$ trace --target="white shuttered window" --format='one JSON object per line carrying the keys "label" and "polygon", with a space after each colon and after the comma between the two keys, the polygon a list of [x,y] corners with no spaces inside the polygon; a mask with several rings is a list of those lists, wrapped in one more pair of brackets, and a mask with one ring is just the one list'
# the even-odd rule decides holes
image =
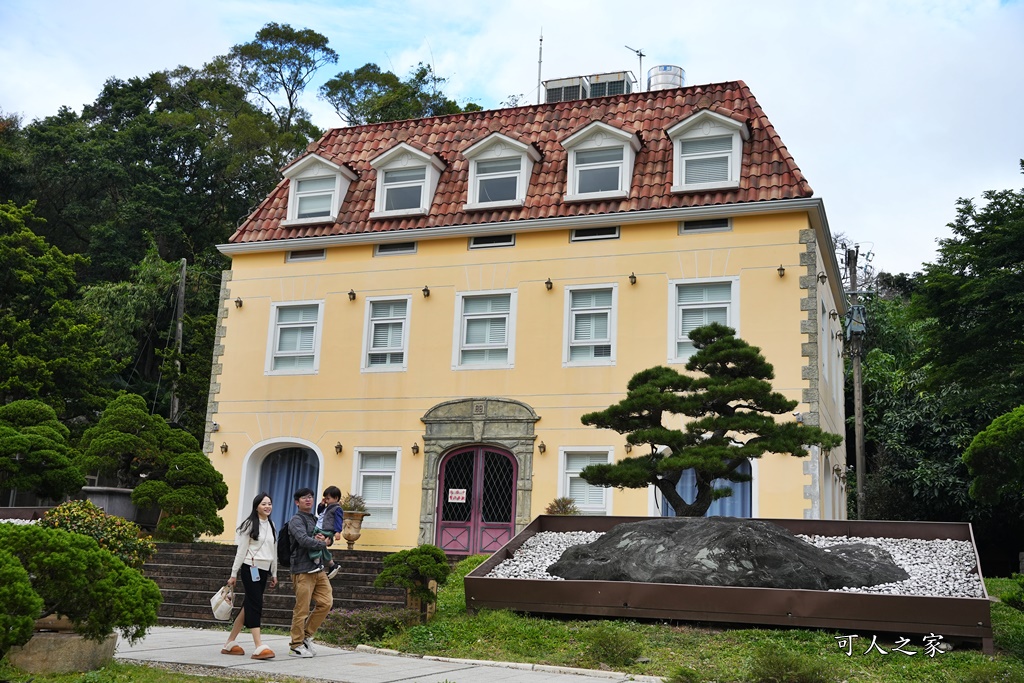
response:
{"label": "white shuttered window", "polygon": [[732,285],[729,281],[720,283],[682,284],[676,286],[676,333],[675,346],[676,360],[684,360],[694,353],[695,348],[688,334],[694,329],[715,322],[731,326]]}
{"label": "white shuttered window", "polygon": [[680,144],[681,160],[684,170],[684,181],[687,185],[701,183],[723,182],[730,180],[730,161],[732,153],[733,141],[732,136],[718,136],[707,138],[683,139]]}
{"label": "white shuttered window", "polygon": [[363,526],[369,528],[395,528],[395,482],[397,467],[397,453],[393,451],[359,451],[359,494],[364,498],[369,516],[364,519]]}
{"label": "white shuttered window", "polygon": [[368,300],[368,323],[366,327],[368,335],[364,368],[375,369],[401,369],[406,367],[406,356],[408,345],[407,336],[409,302],[408,298],[389,300]]}
{"label": "white shuttered window", "polygon": [[319,304],[293,306],[276,306],[276,317],[273,335],[273,355],[270,369],[274,371],[291,372],[312,372],[316,370],[316,355],[318,342]]}
{"label": "white shuttered window", "polygon": [[610,455],[607,451],[586,452],[566,451],[564,458],[564,495],[572,498],[582,513],[588,515],[608,515],[608,495],[610,491],[606,488],[589,484],[580,475],[583,469],[589,465],[608,464]]}
{"label": "white shuttered window", "polygon": [[504,366],[511,364],[510,349],[510,332],[512,309],[512,296],[508,293],[490,295],[462,297],[461,328],[458,365],[467,366],[483,365]]}
{"label": "white shuttered window", "polygon": [[567,359],[568,363],[614,363],[614,353],[615,297],[613,288],[570,289],[567,327],[568,346]]}

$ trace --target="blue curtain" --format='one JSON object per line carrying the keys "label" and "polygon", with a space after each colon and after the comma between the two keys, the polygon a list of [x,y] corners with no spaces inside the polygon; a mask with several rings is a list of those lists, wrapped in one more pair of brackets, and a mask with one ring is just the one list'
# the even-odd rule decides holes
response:
{"label": "blue curtain", "polygon": [[273,452],[265,458],[261,466],[260,487],[270,495],[273,502],[273,510],[271,518],[276,528],[280,529],[296,512],[293,496],[295,491],[306,486],[314,490],[318,482],[318,462],[314,452],[305,448],[287,448]]}
{"label": "blue curtain", "polygon": [[[715,488],[731,487],[732,493],[731,497],[721,498],[713,502],[705,516],[726,516],[751,518],[751,501],[752,481],[740,482],[731,482],[724,480],[717,479],[712,482]],[[696,482],[695,473],[691,468],[683,472],[677,485],[676,490],[687,503],[692,503],[696,495]],[[662,500],[662,516],[675,516],[674,510],[666,501]],[[741,464],[737,471],[747,475],[751,473],[750,461]]]}

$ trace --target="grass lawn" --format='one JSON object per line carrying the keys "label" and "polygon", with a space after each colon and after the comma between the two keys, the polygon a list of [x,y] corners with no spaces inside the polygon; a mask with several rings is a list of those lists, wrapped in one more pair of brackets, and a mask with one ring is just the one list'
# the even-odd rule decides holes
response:
{"label": "grass lawn", "polygon": [[[481,556],[461,562],[446,585],[439,592],[437,617],[426,625],[415,626],[366,643],[410,653],[476,659],[529,662],[663,676],[671,683],[912,683],[1024,683],[1024,613],[998,603],[991,605],[996,654],[991,658],[972,648],[927,656],[919,635],[903,648],[918,654],[910,656],[894,651],[891,640],[878,640],[885,656],[874,650],[864,655],[871,642],[870,633],[855,640],[851,657],[839,648],[835,632],[788,629],[721,628],[704,625],[678,625],[647,622],[530,617],[505,611],[482,610],[475,616],[466,615],[462,577],[484,560]],[[180,672],[120,663],[99,671],[82,674],[30,677],[0,663],[0,681],[44,683],[229,683],[270,681],[265,677],[230,675],[221,677],[193,676]],[[998,596],[1015,585],[1008,579],[986,579],[988,594]],[[330,629],[321,629],[321,640],[330,642]],[[274,681],[300,680],[275,677]]]}

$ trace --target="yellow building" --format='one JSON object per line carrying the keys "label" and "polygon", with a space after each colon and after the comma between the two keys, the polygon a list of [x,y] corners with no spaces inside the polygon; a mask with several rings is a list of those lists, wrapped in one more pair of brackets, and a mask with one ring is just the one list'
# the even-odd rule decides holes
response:
{"label": "yellow building", "polygon": [[[652,491],[592,488],[577,475],[584,465],[630,457],[622,435],[581,425],[580,416],[619,401],[632,374],[658,364],[682,367],[690,352],[688,330],[710,321],[724,322],[761,351],[776,370],[774,389],[799,402],[797,419],[843,434],[842,292],[825,211],[745,84],[734,82],[330,130],[284,170],[281,182],[221,250],[233,259],[224,279],[205,448],[230,487],[225,538],[248,511],[254,494],[271,491],[281,520],[293,514],[292,490],[332,485],[364,495],[372,515],[364,521],[361,548],[391,550],[430,542],[453,554],[494,551],[558,497],[571,496],[590,514],[659,515],[663,501]],[[719,512],[758,517],[845,517],[845,447],[803,458],[772,454],[752,463],[751,478]]]}

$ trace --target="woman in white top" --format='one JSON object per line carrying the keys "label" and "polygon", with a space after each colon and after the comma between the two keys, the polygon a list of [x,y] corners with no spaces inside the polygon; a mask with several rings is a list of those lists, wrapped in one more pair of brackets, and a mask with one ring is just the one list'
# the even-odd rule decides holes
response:
{"label": "woman in white top", "polygon": [[254,498],[251,513],[236,530],[237,551],[227,585],[233,588],[240,568],[244,590],[244,605],[235,619],[227,642],[221,650],[221,654],[244,655],[244,650],[234,641],[244,627],[249,629],[253,637],[255,649],[251,659],[269,659],[275,657],[275,653],[261,642],[261,622],[264,592],[268,584],[272,590],[277,584],[276,530],[269,518],[272,511],[272,500],[266,492],[262,492]]}

